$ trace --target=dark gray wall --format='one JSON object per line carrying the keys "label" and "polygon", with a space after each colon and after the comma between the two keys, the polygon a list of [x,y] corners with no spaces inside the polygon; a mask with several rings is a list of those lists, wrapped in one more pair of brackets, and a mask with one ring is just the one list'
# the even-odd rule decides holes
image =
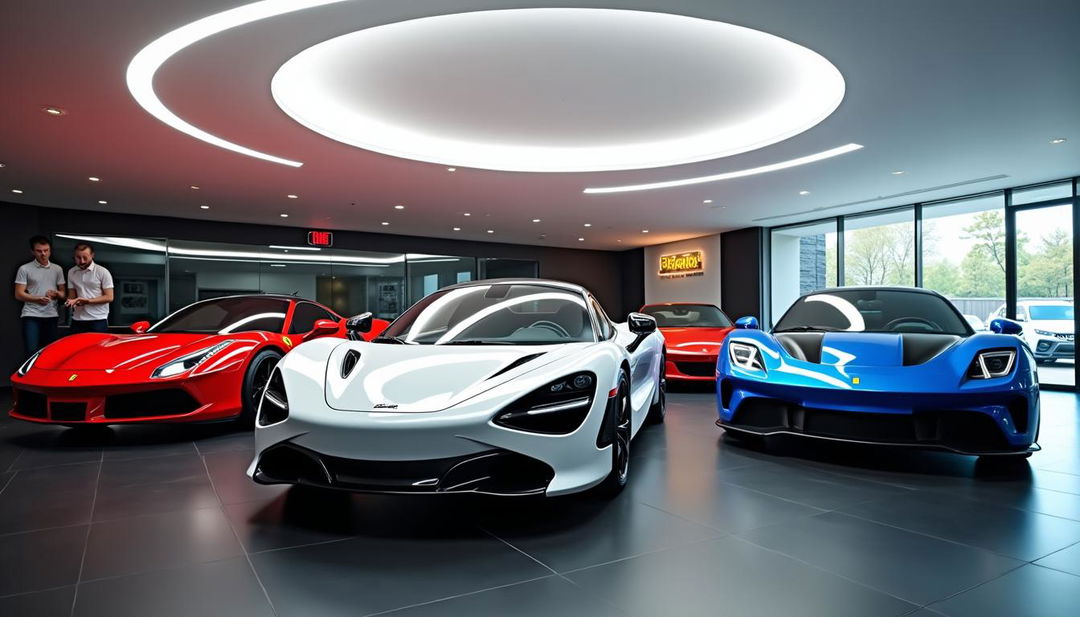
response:
{"label": "dark gray wall", "polygon": [[765,229],[761,227],[751,227],[721,234],[721,294],[722,310],[734,320],[751,314],[761,320],[763,315],[765,282],[764,253]]}
{"label": "dark gray wall", "polygon": [[[642,249],[619,252],[556,248],[344,231],[334,231],[334,248],[401,253],[410,252],[466,256],[531,259],[540,262],[540,277],[578,283],[591,290],[613,319],[620,320],[644,303]],[[26,242],[34,234],[72,233],[153,237],[241,244],[305,244],[307,228],[213,222],[179,218],[118,214],[17,205],[0,202],[0,256],[12,282],[18,265],[31,259]],[[9,287],[0,321],[4,344],[0,351],[0,384],[6,384],[8,376],[17,365],[22,355],[21,335],[18,317],[21,306],[14,301]],[[70,256],[60,255],[56,261],[70,266]]]}

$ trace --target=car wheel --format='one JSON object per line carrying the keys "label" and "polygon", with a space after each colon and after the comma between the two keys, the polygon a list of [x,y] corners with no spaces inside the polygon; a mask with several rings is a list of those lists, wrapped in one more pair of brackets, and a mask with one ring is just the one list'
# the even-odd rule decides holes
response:
{"label": "car wheel", "polygon": [[608,497],[612,497],[618,494],[628,482],[631,431],[632,409],[630,401],[630,394],[629,380],[625,373],[621,373],[617,396],[616,409],[610,420],[613,424],[613,438],[611,450],[611,471],[598,488],[598,492]]}
{"label": "car wheel", "polygon": [[649,424],[659,424],[664,422],[666,411],[666,378],[664,373],[664,369],[666,358],[662,357],[661,362],[661,371],[658,377],[658,382],[657,386],[659,394],[655,403],[650,406],[646,420]]}
{"label": "car wheel", "polygon": [[267,349],[256,354],[249,364],[243,380],[241,393],[242,399],[242,411],[236,420],[241,424],[249,427],[254,426],[258,407],[264,390],[275,367],[282,357],[282,354],[275,350]]}

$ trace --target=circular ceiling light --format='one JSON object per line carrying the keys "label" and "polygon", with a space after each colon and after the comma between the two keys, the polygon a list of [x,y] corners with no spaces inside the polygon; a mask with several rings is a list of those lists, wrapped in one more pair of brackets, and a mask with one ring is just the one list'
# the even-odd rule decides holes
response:
{"label": "circular ceiling light", "polygon": [[312,46],[285,62],[270,84],[275,101],[287,114],[314,131],[350,145],[403,158],[466,167],[527,172],[584,172],[662,167],[719,158],[753,150],[784,140],[815,126],[834,111],[844,97],[844,80],[837,68],[819,54],[787,40],[749,28],[685,16],[630,10],[566,8],[542,8],[482,11],[422,18],[360,30]]}

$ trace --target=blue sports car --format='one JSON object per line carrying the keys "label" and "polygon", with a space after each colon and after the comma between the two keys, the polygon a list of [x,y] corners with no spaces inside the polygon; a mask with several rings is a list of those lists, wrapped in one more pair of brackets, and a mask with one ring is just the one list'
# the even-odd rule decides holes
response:
{"label": "blue sports car", "polygon": [[718,425],[737,436],[785,434],[844,441],[935,448],[976,455],[1028,456],[1038,449],[1039,391],[1033,354],[1018,334],[1022,330],[1017,322],[997,318],[989,324],[993,333],[975,333],[959,312],[945,297],[925,289],[884,287],[850,287],[813,292],[800,297],[780,319],[771,334],[761,331],[754,317],[741,318],[723,345],[717,362]]}

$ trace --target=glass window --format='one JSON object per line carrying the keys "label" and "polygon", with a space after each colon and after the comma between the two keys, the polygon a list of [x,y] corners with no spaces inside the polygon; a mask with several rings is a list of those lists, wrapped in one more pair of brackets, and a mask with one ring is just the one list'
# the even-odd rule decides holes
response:
{"label": "glass window", "polygon": [[837,236],[835,219],[821,222],[773,230],[771,234],[771,301],[773,315],[781,315],[800,295],[816,290],[837,286]]}
{"label": "glass window", "polygon": [[163,333],[219,333],[223,334],[253,331],[261,331],[282,332],[289,301],[284,299],[261,296],[243,296],[213,299],[190,305],[176,312],[150,328],[148,332]]}
{"label": "glass window", "polygon": [[[109,324],[116,326],[127,326],[139,321],[157,322],[167,313],[166,300],[166,242],[162,239],[56,234],[53,245],[52,261],[60,265],[66,273],[73,264],[73,255],[75,244],[89,243],[94,251],[94,261],[108,269],[114,281],[114,299],[109,308]],[[70,311],[61,308],[63,323],[70,321]]]}
{"label": "glass window", "polygon": [[410,308],[375,341],[411,344],[471,344],[534,345],[593,341],[594,337],[584,298],[580,294],[552,286],[524,284],[512,285],[499,284],[473,286],[440,291],[428,296]]}
{"label": "glass window", "polygon": [[966,336],[972,333],[969,325],[949,302],[937,295],[919,291],[868,289],[842,289],[824,293],[813,294],[800,298],[778,322],[774,332],[790,331],[837,331],[903,333],[936,333]]}
{"label": "glass window", "polygon": [[674,328],[701,327],[725,328],[733,325],[729,318],[716,306],[705,304],[666,304],[662,305],[648,305],[642,308],[642,312],[652,316],[656,319],[658,327]]}
{"label": "glass window", "polygon": [[303,302],[299,302],[295,308],[289,330],[289,334],[300,334],[309,332],[314,329],[314,325],[317,320],[324,319],[331,320],[337,322],[339,318],[321,307],[311,303]]}
{"label": "glass window", "polygon": [[923,287],[934,290],[949,298],[976,329],[983,329],[982,321],[1005,303],[1005,245],[1004,194],[999,194],[924,206],[923,214]]}
{"label": "glass window", "polygon": [[406,255],[406,268],[409,285],[409,305],[414,304],[424,297],[444,287],[458,283],[472,280],[472,274],[476,266],[476,259],[471,257],[461,257],[438,255],[416,254],[411,253]]}
{"label": "glass window", "polygon": [[914,208],[905,208],[879,214],[844,217],[844,285],[850,286],[865,285],[884,285],[913,286],[915,282]]}
{"label": "glass window", "polygon": [[1040,383],[1075,386],[1075,328],[1074,315],[1072,211],[1070,205],[1062,205],[1016,212],[1017,244],[1017,319],[1023,321],[1023,335],[1040,366],[1038,372]]}
{"label": "glass window", "polygon": [[1072,197],[1072,184],[1071,180],[1012,190],[1012,205],[1021,205],[1038,202]]}
{"label": "glass window", "polygon": [[539,274],[539,266],[537,261],[531,260],[492,258],[480,258],[477,263],[479,279],[510,278],[537,278]]}

